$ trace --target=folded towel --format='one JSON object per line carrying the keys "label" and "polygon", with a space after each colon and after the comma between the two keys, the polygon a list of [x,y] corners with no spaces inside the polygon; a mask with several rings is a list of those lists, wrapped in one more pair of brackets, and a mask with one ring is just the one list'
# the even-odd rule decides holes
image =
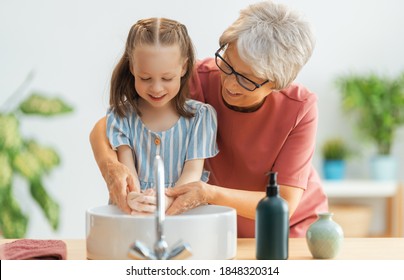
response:
{"label": "folded towel", "polygon": [[42,259],[47,260],[66,260],[66,245],[63,241],[59,240],[48,240],[26,239],[20,239],[18,240],[0,245],[0,259],[7,260],[38,260]]}

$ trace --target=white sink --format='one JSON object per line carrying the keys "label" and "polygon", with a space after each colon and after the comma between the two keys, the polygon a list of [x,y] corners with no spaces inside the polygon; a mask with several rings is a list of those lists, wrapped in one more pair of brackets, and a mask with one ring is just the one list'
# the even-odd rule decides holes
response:
{"label": "white sink", "polygon": [[[237,240],[236,211],[232,208],[222,206],[210,205],[207,205],[198,207],[180,215],[172,216],[166,216],[164,224],[164,235],[169,247],[169,248],[180,240],[186,242],[190,245],[192,252],[192,256],[188,259],[231,259],[235,257],[237,248]],[[156,238],[156,224],[155,215],[133,216],[122,213],[115,205],[105,205],[86,210],[86,231],[87,259],[130,259],[128,255],[129,248],[136,240],[142,242],[149,248],[153,248]]]}

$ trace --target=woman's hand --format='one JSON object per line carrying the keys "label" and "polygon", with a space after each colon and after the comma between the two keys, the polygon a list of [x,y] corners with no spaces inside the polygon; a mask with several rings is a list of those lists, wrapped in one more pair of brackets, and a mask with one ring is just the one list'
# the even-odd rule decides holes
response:
{"label": "woman's hand", "polygon": [[110,199],[112,203],[117,205],[123,212],[130,214],[132,210],[127,203],[127,194],[130,192],[139,192],[140,190],[139,184],[132,173],[130,171],[125,165],[117,161],[112,162],[108,162],[107,167],[107,171],[105,175],[105,180],[107,184],[109,192]]}
{"label": "woman's hand", "polygon": [[184,212],[194,208],[200,205],[207,204],[210,190],[210,185],[207,184],[201,181],[198,181],[179,186],[166,190],[166,195],[170,197],[175,198],[171,205],[166,212],[167,215],[173,215],[180,214]]}

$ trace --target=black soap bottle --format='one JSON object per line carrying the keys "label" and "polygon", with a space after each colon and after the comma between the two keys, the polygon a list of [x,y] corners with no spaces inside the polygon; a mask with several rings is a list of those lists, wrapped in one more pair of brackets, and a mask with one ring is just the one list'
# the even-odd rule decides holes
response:
{"label": "black soap bottle", "polygon": [[288,258],[289,225],[289,214],[287,202],[279,196],[279,187],[277,184],[277,172],[269,172],[269,184],[267,185],[266,196],[258,204],[256,210],[256,218],[255,223],[256,233],[256,258],[259,260],[284,260]]}

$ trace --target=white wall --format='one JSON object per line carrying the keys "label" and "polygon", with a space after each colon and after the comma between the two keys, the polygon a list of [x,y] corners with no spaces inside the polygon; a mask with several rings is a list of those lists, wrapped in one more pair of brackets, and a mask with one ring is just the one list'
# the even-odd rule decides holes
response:
{"label": "white wall", "polygon": [[[176,19],[186,24],[193,39],[199,59],[212,55],[217,48],[219,35],[238,15],[239,9],[257,1],[249,0],[192,1],[180,0],[149,0],[145,1],[125,0],[108,1],[104,0],[59,0],[0,0],[0,107],[22,82],[31,70],[35,70],[35,76],[25,93],[35,88],[53,94],[61,95],[75,107],[74,114],[47,120],[36,118],[22,120],[24,133],[37,138],[41,143],[58,147],[63,161],[62,166],[50,174],[46,181],[47,190],[61,203],[62,211],[61,229],[55,234],[51,231],[38,208],[29,198],[26,186],[22,180],[16,180],[15,191],[31,218],[28,238],[85,238],[85,209],[106,203],[107,193],[105,185],[93,158],[88,136],[93,124],[104,114],[107,107],[109,82],[112,70],[123,49],[127,33],[131,25],[141,17],[162,16]],[[404,48],[404,18],[400,14],[404,7],[404,2],[397,0],[342,0],[338,1],[290,0],[285,2],[304,12],[313,24],[317,35],[317,46],[312,58],[297,79],[318,94],[320,117],[318,133],[318,143],[331,136],[342,135],[355,147],[363,151],[363,156],[350,161],[349,177],[368,177],[367,161],[373,150],[372,146],[363,145],[355,136],[348,118],[344,118],[341,113],[338,94],[333,83],[336,76],[352,70],[364,72],[372,70],[394,76],[404,69],[402,52]],[[404,166],[404,133],[402,129],[393,151],[400,159],[400,169]],[[319,166],[318,151],[313,162]]]}

